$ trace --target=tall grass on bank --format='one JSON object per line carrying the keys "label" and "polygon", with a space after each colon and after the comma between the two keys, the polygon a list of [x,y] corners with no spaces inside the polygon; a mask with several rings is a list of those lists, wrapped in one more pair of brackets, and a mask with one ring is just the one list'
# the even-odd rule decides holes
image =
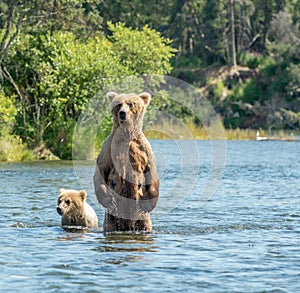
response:
{"label": "tall grass on bank", "polygon": [[33,160],[36,158],[35,157],[31,151],[23,144],[21,139],[17,136],[10,135],[6,135],[2,137],[0,137],[0,162],[9,162],[24,161],[28,161]]}
{"label": "tall grass on bank", "polygon": [[[197,125],[191,121],[185,123],[185,129],[181,128],[183,127],[176,128],[176,126],[172,125],[167,122],[163,122],[161,126],[158,130],[146,130],[145,132],[146,136],[150,139],[186,139],[187,137],[197,140],[223,139],[232,140],[256,140],[258,131],[260,137],[265,137],[271,140],[295,140],[294,134],[287,131],[281,130],[273,132],[261,129],[242,129],[238,128],[234,129],[224,129],[224,137],[220,136],[215,138],[210,137],[208,133],[214,133],[214,125],[209,130],[200,125]],[[186,132],[189,132],[189,135],[186,135]],[[217,131],[220,132],[220,130]]]}
{"label": "tall grass on bank", "polygon": [[[226,129],[226,136],[227,140],[256,140],[257,132],[257,130],[251,129],[242,129],[238,128],[236,129]],[[267,135],[265,131],[263,130],[261,130],[259,131],[261,136],[265,136]]]}

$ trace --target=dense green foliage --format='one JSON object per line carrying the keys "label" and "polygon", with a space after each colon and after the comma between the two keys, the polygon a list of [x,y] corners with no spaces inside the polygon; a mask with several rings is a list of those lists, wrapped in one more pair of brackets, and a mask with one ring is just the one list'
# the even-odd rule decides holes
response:
{"label": "dense green foliage", "polygon": [[12,126],[15,122],[15,117],[17,113],[17,110],[14,104],[14,98],[13,96],[9,98],[5,95],[3,89],[0,93],[0,136],[2,136],[9,133],[9,131]]}
{"label": "dense green foliage", "polygon": [[[102,90],[105,85],[118,81],[125,76],[143,74],[171,74],[199,86],[223,118],[226,127],[278,129],[286,128],[298,129],[300,125],[300,35],[299,27],[300,15],[300,0],[168,0],[164,1],[78,0],[0,0],[0,135],[14,141],[23,141],[31,148],[45,143],[57,156],[70,159],[73,129],[80,114],[89,100]],[[169,105],[173,111],[188,119],[191,113]],[[110,121],[104,121],[103,129],[109,129]]]}
{"label": "dense green foliage", "polygon": [[[80,113],[84,110],[86,103],[103,89],[104,85],[114,82],[125,76],[150,73],[155,74],[165,74],[171,71],[170,59],[174,50],[168,45],[169,41],[152,29],[145,26],[140,30],[130,29],[121,24],[110,24],[108,26],[110,33],[109,39],[105,37],[100,33],[95,32],[93,36],[80,38],[73,31],[56,30],[48,31],[38,30],[33,33],[19,33],[15,36],[2,61],[2,71],[4,76],[2,84],[2,93],[0,97],[4,104],[0,109],[1,127],[9,122],[13,125],[13,119],[17,119],[12,132],[21,137],[32,147],[46,142],[49,148],[57,155],[62,158],[71,158],[73,130]],[[13,103],[10,97],[14,97],[16,103]],[[13,113],[13,106],[19,109]]]}

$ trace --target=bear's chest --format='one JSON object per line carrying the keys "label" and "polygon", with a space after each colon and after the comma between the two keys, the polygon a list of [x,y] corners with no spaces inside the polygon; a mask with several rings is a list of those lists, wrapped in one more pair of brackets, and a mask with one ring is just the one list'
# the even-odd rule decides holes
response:
{"label": "bear's chest", "polygon": [[132,198],[137,199],[142,196],[144,192],[145,172],[147,171],[148,161],[149,160],[148,155],[147,148],[139,141],[135,141],[125,142],[121,141],[113,147],[111,152],[112,158],[112,167],[111,171],[109,175],[107,184],[116,192],[121,195]]}
{"label": "bear's chest", "polygon": [[111,150],[111,157],[113,166],[120,175],[124,177],[126,173],[127,174],[138,172],[143,174],[148,164],[148,159],[149,161],[147,148],[139,140],[129,141],[130,142],[123,141],[119,141],[112,145]]}

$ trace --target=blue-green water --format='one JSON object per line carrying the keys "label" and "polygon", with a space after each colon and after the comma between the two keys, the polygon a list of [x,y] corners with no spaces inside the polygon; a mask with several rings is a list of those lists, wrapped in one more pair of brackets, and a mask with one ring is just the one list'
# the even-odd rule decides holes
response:
{"label": "blue-green water", "polygon": [[[65,232],[60,226],[60,218],[55,209],[59,188],[87,188],[89,201],[95,208],[101,224],[103,219],[103,209],[97,205],[90,182],[94,171],[94,163],[84,163],[73,166],[72,162],[49,162],[0,164],[1,207],[0,220],[0,292],[300,292],[300,142],[240,142],[230,141],[226,143],[227,156],[225,169],[217,191],[205,204],[199,202],[201,190],[206,183],[211,167],[209,157],[211,142],[198,141],[200,162],[183,170],[195,170],[187,174],[181,174],[178,165],[178,149],[175,144],[167,141],[151,141],[153,148],[157,153],[161,177],[160,207],[151,215],[155,232],[150,235],[118,235],[104,236],[101,229],[82,233]],[[169,211],[163,212],[164,202],[174,197],[183,198],[182,202]],[[184,177],[185,184],[172,189],[180,176]],[[193,190],[184,196],[184,189],[193,184]]]}

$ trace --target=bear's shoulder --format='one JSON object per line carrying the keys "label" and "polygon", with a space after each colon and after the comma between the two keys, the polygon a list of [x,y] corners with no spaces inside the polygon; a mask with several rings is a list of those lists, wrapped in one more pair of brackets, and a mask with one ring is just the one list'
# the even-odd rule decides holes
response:
{"label": "bear's shoulder", "polygon": [[94,209],[86,202],[85,201],[84,210],[85,217],[86,222],[86,226],[91,227],[97,227],[98,225],[98,218],[96,213]]}

